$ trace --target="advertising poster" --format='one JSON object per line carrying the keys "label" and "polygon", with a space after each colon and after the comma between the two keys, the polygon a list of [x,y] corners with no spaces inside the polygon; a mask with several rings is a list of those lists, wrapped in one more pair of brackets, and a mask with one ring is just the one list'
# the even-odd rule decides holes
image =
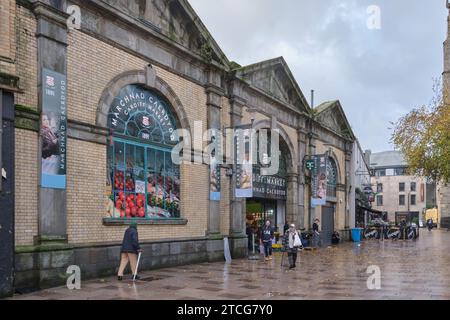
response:
{"label": "advertising poster", "polygon": [[311,206],[317,206],[326,205],[327,177],[327,156],[323,155],[318,155],[314,156],[314,167],[312,171],[312,193]]}
{"label": "advertising poster", "polygon": [[67,93],[66,82],[66,76],[62,74],[43,68],[42,71],[42,104],[41,127],[40,132],[42,144],[41,145],[41,186],[47,188],[66,189],[66,168],[67,114],[66,97]]}
{"label": "advertising poster", "polygon": [[251,139],[251,132],[252,132],[250,128],[243,127],[236,130],[235,141],[236,184],[235,189],[235,196],[238,198],[249,198],[253,196],[252,184],[253,176],[252,152]]}
{"label": "advertising poster", "polygon": [[222,153],[220,149],[221,147],[219,139],[217,137],[218,132],[214,132],[214,134],[211,141],[214,148],[211,152],[210,157],[210,201],[220,201],[221,197],[221,170],[220,159],[218,158]]}

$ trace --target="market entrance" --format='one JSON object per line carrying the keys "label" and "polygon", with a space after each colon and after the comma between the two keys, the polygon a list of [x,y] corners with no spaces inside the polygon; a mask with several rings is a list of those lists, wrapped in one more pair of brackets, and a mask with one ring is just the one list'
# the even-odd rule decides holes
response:
{"label": "market entrance", "polygon": [[[253,247],[258,248],[260,233],[266,221],[270,221],[273,228],[274,228],[275,244],[281,244],[280,236],[283,232],[283,227],[286,221],[287,178],[287,165],[288,161],[287,156],[289,154],[286,143],[280,139],[279,162],[279,169],[277,174],[267,176],[261,174],[261,169],[263,165],[259,163],[253,165],[252,178],[252,198],[246,199],[246,220],[247,234],[249,238],[249,250],[253,249]],[[259,150],[259,140],[258,142],[258,152]],[[267,149],[270,150],[270,144]]]}

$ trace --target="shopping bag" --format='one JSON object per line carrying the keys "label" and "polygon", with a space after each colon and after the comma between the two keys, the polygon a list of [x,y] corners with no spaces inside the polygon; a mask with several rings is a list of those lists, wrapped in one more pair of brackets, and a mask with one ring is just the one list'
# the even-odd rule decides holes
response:
{"label": "shopping bag", "polygon": [[294,237],[294,247],[301,247],[302,245],[302,243],[298,234],[297,232]]}
{"label": "shopping bag", "polygon": [[264,245],[262,244],[260,244],[260,254],[264,255],[265,253]]}

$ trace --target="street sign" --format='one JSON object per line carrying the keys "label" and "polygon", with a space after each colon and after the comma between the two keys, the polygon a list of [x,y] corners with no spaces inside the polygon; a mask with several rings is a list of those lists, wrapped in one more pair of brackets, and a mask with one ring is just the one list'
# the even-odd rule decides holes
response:
{"label": "street sign", "polygon": [[307,159],[306,162],[305,167],[306,165],[306,169],[310,171],[314,169],[315,163],[314,159]]}

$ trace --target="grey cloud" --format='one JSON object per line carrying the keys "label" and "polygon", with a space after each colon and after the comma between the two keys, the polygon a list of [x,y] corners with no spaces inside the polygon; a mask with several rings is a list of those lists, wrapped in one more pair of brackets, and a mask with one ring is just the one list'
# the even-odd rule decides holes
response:
{"label": "grey cloud", "polygon": [[[446,36],[447,13],[443,1],[376,0],[189,0],[193,7],[230,60],[234,60],[243,65],[283,55],[288,63],[305,95],[309,97],[309,91],[315,88],[317,104],[326,100],[339,99],[355,132],[364,148],[380,151],[392,148],[389,143],[390,123],[415,106],[428,103],[432,95],[432,79],[442,73],[442,44]],[[381,30],[370,30],[366,27],[367,7],[373,4],[381,8]]]}

